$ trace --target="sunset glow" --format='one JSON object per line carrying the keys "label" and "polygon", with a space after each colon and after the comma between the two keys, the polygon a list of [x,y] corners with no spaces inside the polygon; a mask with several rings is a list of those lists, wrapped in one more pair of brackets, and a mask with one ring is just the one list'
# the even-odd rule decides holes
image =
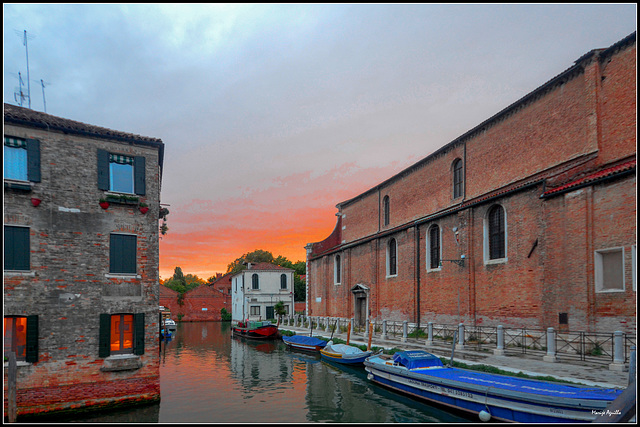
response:
{"label": "sunset glow", "polygon": [[281,255],[293,262],[306,260],[305,244],[324,240],[334,229],[336,222],[336,204],[354,197],[393,175],[408,165],[413,158],[402,164],[394,162],[383,168],[361,169],[352,164],[343,165],[319,176],[313,176],[310,172],[275,179],[267,189],[250,192],[240,197],[215,201],[195,199],[181,206],[169,206],[170,213],[167,222],[170,231],[160,240],[160,277],[164,279],[173,275],[175,267],[179,266],[185,274],[193,274],[203,279],[207,279],[217,273],[225,273],[228,264],[244,254],[259,249],[269,251],[276,257]]}

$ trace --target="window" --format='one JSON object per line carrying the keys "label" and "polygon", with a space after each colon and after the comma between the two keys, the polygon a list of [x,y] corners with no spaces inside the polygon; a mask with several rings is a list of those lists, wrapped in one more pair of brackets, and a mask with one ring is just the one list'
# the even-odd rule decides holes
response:
{"label": "window", "polygon": [[383,200],[383,216],[384,226],[388,226],[390,222],[390,201],[389,196],[385,196]]}
{"label": "window", "polygon": [[130,194],[145,195],[146,187],[145,164],[145,157],[141,156],[129,156],[107,152],[107,151],[98,149],[98,188],[102,190]]}
{"label": "window", "polygon": [[387,276],[393,276],[397,275],[397,245],[395,239],[391,239],[387,246]]}
{"label": "window", "polygon": [[463,196],[463,165],[461,159],[456,159],[453,163],[452,167],[453,173],[453,199]]}
{"label": "window", "polygon": [[259,275],[254,273],[252,276],[252,289],[257,290],[259,289]]}
{"label": "window", "polygon": [[99,344],[99,357],[107,357],[113,354],[131,354],[140,355],[144,354],[145,340],[145,318],[144,313],[120,313],[118,314],[100,314],[100,321]]}
{"label": "window", "polygon": [[287,278],[286,274],[281,274],[280,279],[280,283],[281,289],[287,289]]}
{"label": "window", "polygon": [[133,235],[117,234],[110,234],[110,273],[121,274],[136,274],[137,236]]}
{"label": "window", "polygon": [[489,210],[488,217],[488,250],[489,260],[502,259],[506,257],[506,233],[504,209],[499,205],[495,205]]}
{"label": "window", "polygon": [[260,316],[260,306],[250,306],[250,315],[253,316]]}
{"label": "window", "polygon": [[428,269],[436,269],[440,268],[441,253],[440,242],[440,230],[438,225],[434,225],[429,228],[428,240],[429,262]]}
{"label": "window", "polygon": [[24,361],[32,363],[37,362],[38,358],[38,316],[8,316],[4,318],[4,356],[8,357],[11,352],[16,353],[16,360],[20,361]]}
{"label": "window", "polygon": [[133,314],[119,314],[111,316],[111,327],[110,346],[111,354],[126,353],[133,353],[133,338],[134,334],[133,329]]}
{"label": "window", "polygon": [[4,178],[12,180],[40,182],[40,141],[33,139],[23,139],[11,137],[4,137]]}
{"label": "window", "polygon": [[334,283],[336,284],[340,284],[341,282],[341,259],[340,255],[336,255],[334,261]]}
{"label": "window", "polygon": [[4,270],[9,271],[30,271],[30,230],[28,227],[10,226],[4,226]]}
{"label": "window", "polygon": [[624,278],[624,252],[623,248],[611,248],[613,249],[600,250],[595,252],[594,261],[594,267],[596,291],[599,292],[624,291],[625,287]]}

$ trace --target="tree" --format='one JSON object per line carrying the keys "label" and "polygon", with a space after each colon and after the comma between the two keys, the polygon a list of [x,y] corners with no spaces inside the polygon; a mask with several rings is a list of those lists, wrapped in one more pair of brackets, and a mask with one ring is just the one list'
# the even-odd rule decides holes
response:
{"label": "tree", "polygon": [[179,293],[178,298],[179,305],[183,297],[184,293],[195,288],[201,284],[206,283],[196,275],[188,274],[185,276],[181,268],[182,267],[175,267],[173,277],[160,283],[165,286]]}
{"label": "tree", "polygon": [[234,274],[246,269],[245,264],[250,262],[255,263],[263,262],[274,263],[274,258],[271,252],[266,251],[262,250],[255,250],[255,251],[245,254],[238,258],[228,265],[227,269],[227,273],[232,273]]}

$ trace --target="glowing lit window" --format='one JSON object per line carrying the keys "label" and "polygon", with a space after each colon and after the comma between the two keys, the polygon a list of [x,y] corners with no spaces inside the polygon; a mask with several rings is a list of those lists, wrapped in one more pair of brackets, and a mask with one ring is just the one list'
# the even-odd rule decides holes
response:
{"label": "glowing lit window", "polygon": [[133,315],[128,314],[111,315],[111,334],[110,347],[111,353],[132,353],[134,342],[133,340],[134,336]]}
{"label": "glowing lit window", "polygon": [[20,360],[24,361],[26,358],[27,332],[27,317],[4,317],[4,356],[7,357],[13,351],[16,355],[16,360]]}

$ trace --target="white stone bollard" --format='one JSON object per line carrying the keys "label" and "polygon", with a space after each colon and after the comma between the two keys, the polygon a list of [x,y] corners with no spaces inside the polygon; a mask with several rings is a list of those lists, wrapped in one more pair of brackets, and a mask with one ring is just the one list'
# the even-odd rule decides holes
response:
{"label": "white stone bollard", "polygon": [[432,346],[433,344],[433,322],[428,322],[428,337],[425,344],[427,345],[425,346]]}
{"label": "white stone bollard", "polygon": [[552,363],[556,362],[556,350],[555,333],[554,328],[550,327],[547,330],[547,354],[543,357],[543,361]]}
{"label": "white stone bollard", "polygon": [[383,320],[382,325],[382,333],[381,338],[382,340],[386,340],[387,338],[387,321],[385,320]]}
{"label": "white stone bollard", "polygon": [[497,333],[497,345],[496,349],[494,349],[493,353],[497,356],[501,356],[505,354],[504,347],[504,332],[503,327],[502,325],[498,325],[496,335]]}
{"label": "white stone bollard", "polygon": [[405,342],[407,341],[408,331],[408,323],[407,321],[403,321],[403,333],[402,337],[401,342]]}
{"label": "white stone bollard", "polygon": [[463,322],[458,325],[458,342],[455,346],[456,351],[457,350],[464,350],[465,348],[465,334],[464,330],[465,330]]}
{"label": "white stone bollard", "polygon": [[624,344],[624,334],[620,331],[614,331],[614,337],[613,362],[609,366],[609,370],[620,371],[625,371]]}

